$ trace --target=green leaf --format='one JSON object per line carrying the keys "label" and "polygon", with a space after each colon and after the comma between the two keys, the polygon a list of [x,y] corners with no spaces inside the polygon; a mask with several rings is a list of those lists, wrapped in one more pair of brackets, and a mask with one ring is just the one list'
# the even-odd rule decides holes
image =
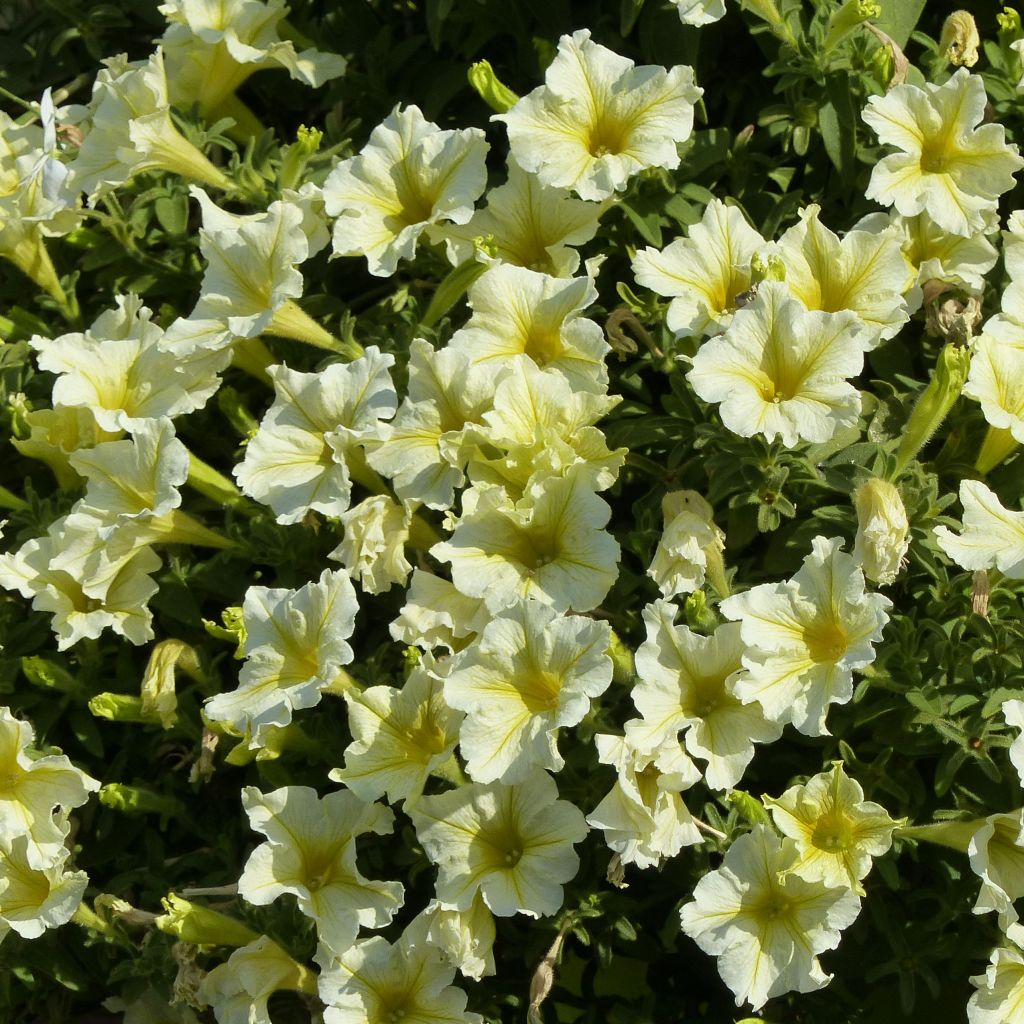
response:
{"label": "green leaf", "polygon": [[882,15],[874,21],[876,27],[891,37],[901,48],[905,47],[926,6],[926,0],[886,0],[882,5]]}

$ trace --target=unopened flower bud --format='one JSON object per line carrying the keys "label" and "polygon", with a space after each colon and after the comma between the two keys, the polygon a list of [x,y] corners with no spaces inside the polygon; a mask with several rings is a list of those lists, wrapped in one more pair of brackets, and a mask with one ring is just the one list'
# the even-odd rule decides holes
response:
{"label": "unopened flower bud", "polygon": [[895,580],[909,545],[908,533],[909,527],[906,511],[898,490],[891,482],[878,478],[872,478],[859,487],[854,496],[858,525],[853,555],[860,563],[867,579],[886,586]]}
{"label": "unopened flower bud", "polygon": [[504,113],[518,102],[519,96],[500,81],[489,62],[484,60],[471,65],[467,74],[468,82],[495,113]]}
{"label": "unopened flower bud", "polygon": [[974,17],[966,10],[958,10],[949,15],[943,26],[939,44],[939,53],[951,64],[957,67],[961,66],[972,67],[978,62],[980,39]]}

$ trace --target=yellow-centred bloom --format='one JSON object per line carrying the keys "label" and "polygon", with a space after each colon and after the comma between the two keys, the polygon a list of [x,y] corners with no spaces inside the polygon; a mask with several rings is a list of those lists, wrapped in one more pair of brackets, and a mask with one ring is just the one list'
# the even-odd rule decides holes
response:
{"label": "yellow-centred bloom", "polygon": [[1011,321],[1007,316],[996,316],[986,323],[983,334],[976,340],[968,377],[962,393],[980,403],[985,418],[991,427],[1009,432],[1015,441],[1024,443],[1024,326]]}
{"label": "yellow-centred bloom", "polygon": [[802,785],[793,786],[776,799],[765,796],[763,800],[780,832],[795,841],[800,856],[789,870],[810,881],[820,880],[829,886],[847,886],[863,896],[861,881],[871,870],[873,859],[886,853],[891,848],[893,831],[906,820],[893,820],[881,804],[864,800],[863,790],[857,781],[846,775],[841,763],[836,763],[830,772],[818,774]]}
{"label": "yellow-centred bloom", "polygon": [[735,684],[743,671],[744,646],[739,623],[727,623],[717,628],[711,636],[703,637],[676,623],[677,609],[667,601],[657,601],[643,610],[647,637],[636,653],[637,682],[630,695],[642,719],[627,728],[627,736],[645,750],[653,750],[668,742],[675,742],[681,732],[687,753],[707,763],[704,780],[711,789],[728,790],[738,783],[755,754],[755,743],[772,743],[781,736],[782,726],[767,719],[757,700],[742,703],[735,693]]}
{"label": "yellow-centred bloom", "polygon": [[324,182],[323,193],[327,215],[335,218],[333,241],[334,253],[341,256],[366,256],[370,274],[387,277],[396,272],[398,261],[413,258],[418,240],[428,226],[443,222],[466,223],[472,216],[475,202],[486,186],[485,159],[488,147],[481,129],[442,130],[424,117],[418,106],[395,109],[373,132],[361,153],[338,164]]}
{"label": "yellow-centred bloom", "polygon": [[1024,579],[1024,511],[1015,511],[1005,508],[991,489],[981,481],[963,480],[960,485],[959,494],[963,512],[962,529],[959,536],[944,526],[934,527],[934,533],[939,545],[949,558],[965,569],[972,570],[996,568],[1011,579]]}
{"label": "yellow-centred bloom", "polygon": [[681,593],[691,593],[704,586],[706,574],[710,575],[714,586],[724,586],[722,551],[724,544],[724,533],[714,524],[712,506],[698,492],[686,490],[666,493],[662,499],[663,531],[647,574],[656,582],[664,597],[671,598]]}
{"label": "yellow-centred bloom", "polygon": [[650,166],[671,169],[680,166],[677,145],[689,137],[693,123],[693,107],[704,92],[695,86],[692,68],[681,64],[669,70],[651,65],[636,67],[633,62],[592,41],[589,30],[583,29],[560,38],[557,55],[545,73],[545,83],[523,98],[506,113],[491,117],[506,124],[513,159],[528,172],[536,173],[542,185],[573,189],[584,200],[603,200],[624,189],[632,176]]}
{"label": "yellow-centred bloom", "polygon": [[873,476],[859,486],[854,495],[854,502],[858,524],[853,554],[864,570],[866,578],[881,585],[891,584],[898,574],[909,546],[909,524],[905,508],[897,488],[890,481]]}
{"label": "yellow-centred bloom", "polygon": [[967,1017],[969,1024],[1024,1024],[1024,926],[1013,924],[1006,929],[1002,944],[994,949],[985,973],[970,979],[976,990],[972,995],[967,1006]]}
{"label": "yellow-centred bloom", "polygon": [[450,706],[466,713],[460,729],[459,747],[469,774],[477,782],[521,782],[535,766],[557,772],[565,765],[556,745],[558,730],[575,726],[589,713],[591,701],[605,691],[612,680],[612,663],[606,652],[611,637],[608,625],[583,616],[559,615],[548,606],[531,600],[510,607],[491,620],[477,640],[455,657],[444,682],[444,698]]}
{"label": "yellow-centred bloom", "polygon": [[239,894],[250,903],[263,907],[285,894],[295,895],[300,911],[315,921],[320,941],[333,952],[342,953],[352,945],[361,927],[376,928],[386,927],[402,904],[404,891],[401,883],[366,879],[356,866],[356,839],[365,834],[387,835],[393,830],[394,815],[386,806],[365,803],[349,791],[335,791],[320,799],[313,788],[291,785],[266,794],[251,786],[242,790],[242,801],[252,828],[268,838],[250,855],[238,884]]}
{"label": "yellow-centred bloom", "polygon": [[88,881],[86,872],[66,870],[69,851],[63,846],[55,858],[40,865],[33,854],[31,839],[26,835],[0,840],[0,940],[12,930],[25,939],[37,939],[44,931],[66,924],[72,917],[83,897]]}
{"label": "yellow-centred bloom", "polygon": [[718,957],[719,973],[736,997],[736,1004],[749,1003],[756,1012],[769,998],[793,991],[808,992],[822,988],[832,979],[819,964],[818,955],[839,945],[842,930],[852,924],[860,910],[860,898],[846,886],[830,887],[821,881],[806,881],[791,870],[800,856],[792,839],[781,840],[763,824],[733,842],[719,868],[701,878],[694,891],[694,900],[681,909],[682,928],[706,953]]}
{"label": "yellow-centred bloom", "polygon": [[751,259],[767,242],[747,221],[740,209],[713,198],[706,207],[701,221],[691,226],[687,237],[677,239],[661,250],[649,247],[637,252],[632,265],[638,283],[671,300],[667,315],[667,325],[678,335],[714,335],[725,329],[738,305],[738,298],[749,290],[751,283]]}
{"label": "yellow-centred bloom", "polygon": [[722,615],[741,622],[741,635],[747,649],[742,658],[746,671],[734,684],[734,692],[742,701],[759,700],[767,717],[782,724],[789,723],[808,736],[828,735],[825,719],[830,703],[847,703],[853,696],[852,672],[871,663],[875,657],[874,644],[880,641],[892,602],[886,597],[866,591],[863,572],[852,556],[842,551],[842,539],[817,537],[812,540],[812,550],[791,580],[760,585],[745,593],[728,598],[720,604]]}
{"label": "yellow-centred bloom", "polygon": [[848,380],[862,371],[865,350],[871,347],[877,335],[852,312],[810,312],[791,295],[784,282],[763,281],[753,302],[736,313],[726,333],[705,343],[698,351],[687,378],[697,395],[709,403],[718,403],[722,424],[741,437],[762,436],[771,441],[778,437],[786,447],[794,447],[800,441],[825,442],[839,429],[856,423],[861,407],[860,393]]}
{"label": "yellow-centred bloom", "polygon": [[584,839],[588,830],[582,812],[572,804],[558,799],[558,789],[552,777],[538,768],[517,785],[470,783],[440,795],[423,797],[410,812],[418,838],[430,860],[439,867],[435,893],[442,908],[469,910],[478,891],[489,910],[499,917],[521,913],[534,917],[554,915],[562,907],[564,883],[575,877],[580,861],[572,846]]}
{"label": "yellow-centred bloom", "polygon": [[1014,187],[1014,174],[1024,166],[1016,145],[1006,143],[1004,126],[994,123],[982,125],[987,99],[983,79],[961,68],[941,87],[927,82],[924,88],[909,84],[896,85],[884,96],[872,96],[862,116],[883,143],[900,151],[885,157],[874,166],[866,196],[910,218],[925,212],[939,227],[952,234],[966,236],[986,227],[988,213],[995,210],[1000,195]]}

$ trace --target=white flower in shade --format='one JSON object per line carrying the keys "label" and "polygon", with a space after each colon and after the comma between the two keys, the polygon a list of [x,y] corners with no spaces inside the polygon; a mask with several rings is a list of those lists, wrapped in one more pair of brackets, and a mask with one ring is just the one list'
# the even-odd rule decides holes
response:
{"label": "white flower in shade", "polygon": [[[1024,701],[1017,699],[1003,701],[1001,708],[1005,721],[1009,726],[1024,730]],[[1024,787],[1024,733],[1020,733],[1009,748],[1008,754],[1011,762],[1016,769],[1022,785]]]}
{"label": "white flower in shade", "polygon": [[65,334],[53,340],[35,336],[29,342],[38,353],[38,367],[58,375],[52,394],[53,406],[88,407],[102,431],[133,431],[145,421],[165,417],[173,418],[202,408],[221,384],[218,375],[230,362],[230,352],[198,352],[184,358],[163,350],[160,345],[164,333],[137,295],[117,296],[116,308],[103,312],[85,333]]}
{"label": "white flower in shade", "polygon": [[197,992],[199,1002],[211,1007],[219,1024],[272,1024],[268,1006],[269,997],[278,991],[301,989],[305,991],[316,983],[312,973],[300,965],[267,936],[262,935],[251,943],[235,950],[226,962],[215,967],[203,977]]}
{"label": "white flower in shade", "polygon": [[667,601],[658,601],[643,610],[647,636],[635,654],[638,680],[630,695],[643,720],[626,734],[646,752],[675,741],[682,731],[686,750],[691,756],[707,762],[704,779],[711,789],[728,790],[737,784],[755,754],[754,743],[772,743],[782,734],[780,724],[767,720],[757,700],[742,704],[735,692],[735,684],[743,669],[742,658],[745,650],[739,624],[728,623],[718,627],[710,637],[703,637],[676,623],[677,609]]}
{"label": "white flower in shade", "polygon": [[561,374],[575,390],[602,393],[607,392],[608,378],[605,358],[610,349],[600,325],[580,314],[597,300],[597,291],[589,277],[562,279],[513,265],[495,264],[469,288],[468,302],[473,311],[472,318],[451,338],[450,347],[465,352],[471,365],[494,373],[511,363],[517,355],[526,355],[543,369]]}
{"label": "white flower in shade", "polygon": [[29,836],[22,835],[0,841],[0,941],[11,929],[24,939],[37,939],[46,930],[64,925],[71,919],[82,900],[88,881],[84,871],[66,871],[65,866],[69,853],[63,848],[55,859],[39,865]]}
{"label": "white flower in shade", "polygon": [[1024,579],[1024,511],[1012,511],[1005,508],[992,490],[980,481],[962,480],[959,491],[960,501],[964,510],[962,531],[959,536],[943,526],[935,527],[934,532],[939,545],[949,558],[964,569],[973,570],[995,568],[1011,579]]}
{"label": "white flower in shade", "polygon": [[396,110],[374,129],[361,153],[338,164],[325,181],[322,191],[328,216],[336,217],[333,239],[334,254],[345,256],[366,255],[371,275],[391,276],[400,260],[413,258],[418,239],[429,225],[448,221],[464,225],[472,216],[475,202],[486,186],[485,158],[489,147],[480,129],[443,130],[425,118],[415,105]]}
{"label": "white flower in shade", "polygon": [[589,242],[596,233],[605,205],[582,201],[566,190],[542,185],[537,176],[526,172],[513,161],[509,161],[507,183],[488,192],[486,205],[475,212],[469,221],[461,225],[447,224],[429,229],[431,238],[445,241],[449,262],[458,265],[474,257],[527,268],[559,277],[569,277],[579,269],[580,257],[575,248]]}
{"label": "white flower in shade", "polygon": [[610,515],[610,507],[588,487],[580,472],[565,476],[546,478],[538,494],[527,497],[514,506],[501,488],[491,487],[480,492],[464,494],[463,512],[450,539],[430,548],[435,559],[450,563],[453,583],[466,596],[482,599],[493,613],[518,601],[533,598],[560,610],[589,611],[600,604],[617,577],[619,546],[604,527]]}
{"label": "white flower in shade", "polygon": [[761,282],[754,302],[736,313],[726,333],[705,343],[694,358],[692,371],[686,376],[697,395],[709,403],[718,403],[721,420],[728,429],[743,437],[759,435],[770,441],[778,437],[786,447],[793,447],[800,441],[825,442],[840,428],[856,424],[861,405],[860,394],[848,380],[861,372],[865,350],[873,344],[875,334],[852,312],[832,313],[806,310],[782,282]]}
{"label": "white flower in shade", "polygon": [[86,122],[85,137],[71,166],[70,186],[91,197],[121,185],[139,173],[151,170],[166,170],[221,189],[233,189],[233,183],[181,134],[171,119],[167,80],[162,51],[158,50],[147,59],[129,62],[124,54],[103,61],[104,67],[96,76],[89,106],[70,113]]}
{"label": "white flower in shade", "polygon": [[872,477],[859,486],[854,495],[854,501],[858,524],[853,554],[862,567],[866,578],[881,585],[891,584],[899,573],[902,562],[909,548],[909,524],[905,508],[897,487],[882,478]]}
{"label": "white flower in shade", "polygon": [[582,616],[560,616],[547,605],[528,600],[503,611],[488,624],[479,638],[455,658],[444,682],[444,699],[452,707],[467,713],[460,730],[459,746],[470,776],[477,782],[521,782],[535,766],[558,772],[565,764],[557,748],[557,730],[577,725],[589,713],[591,700],[603,694],[612,680],[612,662],[606,652],[611,639],[608,625]]}
{"label": "white flower in shade", "polygon": [[1024,927],[1014,923],[1006,930],[1004,944],[994,949],[985,974],[970,978],[971,982],[977,990],[971,997],[967,1006],[967,1016],[969,1024],[1024,1024]]}
{"label": "white flower in shade", "polygon": [[726,10],[724,0],[675,0],[675,5],[683,24],[699,27],[716,22],[725,16]]}
{"label": "white flower in shade", "polygon": [[990,815],[981,821],[971,835],[967,850],[971,868],[983,882],[973,909],[976,915],[996,910],[1002,929],[1017,921],[1019,916],[1014,906],[1016,899],[1024,895],[1024,808],[1007,813]]}
{"label": "white flower in shade", "polygon": [[[1008,430],[1016,441],[1024,443],[1024,331],[1019,325],[1008,322],[1007,318],[996,316],[985,325],[985,332],[976,340],[967,381],[963,389],[963,394],[979,402],[987,422],[997,429]],[[995,336],[997,332],[1004,335],[1012,332],[1019,336],[1020,344],[1011,344]]]}
{"label": "white flower in shade", "polygon": [[536,770],[518,785],[472,783],[436,796],[423,797],[410,812],[418,838],[430,860],[439,867],[435,893],[443,909],[470,910],[478,891],[489,910],[498,917],[521,913],[534,917],[555,915],[563,903],[563,884],[575,876],[580,862],[572,846],[584,839],[588,830],[582,813],[572,804],[558,799],[557,785],[548,773]]}
{"label": "white flower in shade", "polygon": [[986,226],[986,214],[995,210],[999,196],[1014,186],[1013,176],[1024,164],[1015,145],[1006,143],[1004,126],[993,123],[982,125],[987,98],[982,77],[961,68],[942,86],[926,83],[923,89],[909,83],[896,86],[883,96],[871,96],[862,117],[875,131],[880,141],[901,151],[885,157],[874,166],[866,195],[908,218],[925,212],[939,227],[950,233],[967,237]]}
{"label": "white flower in shade", "polygon": [[1008,215],[1006,229],[1002,233],[1004,263],[1006,270],[1012,281],[1017,281],[1024,277],[1024,210],[1015,210]]}
{"label": "white flower in shade", "polygon": [[414,339],[410,347],[408,392],[391,424],[381,425],[380,441],[367,455],[368,463],[379,473],[391,479],[396,493],[402,500],[419,502],[436,509],[449,508],[455,501],[455,489],[465,483],[463,467],[470,454],[465,450],[467,427],[478,423],[483,412],[491,407],[496,383],[488,373],[473,372],[466,355],[447,347],[437,351],[424,339]]}
{"label": "white flower in shade", "polygon": [[227,723],[248,739],[251,748],[263,745],[266,732],[273,726],[281,727],[290,723],[293,711],[317,705],[325,689],[334,683],[342,666],[352,661],[353,653],[347,641],[353,632],[357,603],[353,586],[344,572],[324,570],[319,579],[296,590],[249,587],[242,608],[246,658],[236,690],[215,695],[206,703],[203,713],[208,720]]}
{"label": "white flower in shade", "polygon": [[[284,198],[271,203],[265,212],[242,215],[228,212],[217,206],[201,188],[193,186],[190,191],[202,210],[202,226],[199,231],[200,250],[207,263],[202,282],[200,297],[188,321],[182,321],[164,345],[183,350],[178,336],[189,329],[195,333],[206,320],[224,326],[233,336],[249,338],[265,333],[289,337],[331,349],[334,339],[294,302],[303,292],[303,277],[297,266],[321,250],[329,239],[318,188],[306,185],[301,192],[286,190]],[[197,340],[193,337],[185,348],[196,346]]]}
{"label": "white flower in shade", "polygon": [[702,96],[689,66],[676,66],[669,71],[653,65],[636,67],[633,62],[592,41],[589,30],[584,29],[560,38],[557,55],[546,71],[545,84],[518,101],[508,112],[491,117],[506,124],[513,159],[528,172],[536,173],[542,185],[573,189],[584,200],[602,200],[623,189],[634,174],[648,167],[674,169],[680,165],[677,144],[686,140],[692,131],[694,105]]}
{"label": "white flower in shade", "polygon": [[800,732],[810,736],[828,735],[825,720],[829,703],[847,703],[853,695],[852,673],[875,660],[874,644],[880,641],[892,602],[882,595],[867,593],[863,572],[850,555],[842,551],[842,540],[817,537],[812,541],[812,550],[791,580],[757,586],[748,592],[728,598],[721,605],[722,615],[741,622],[741,636],[748,649],[742,657],[746,672],[734,682],[734,692],[743,701],[759,700],[767,717],[781,723],[792,723]]}
{"label": "white flower in shade", "polygon": [[150,575],[161,567],[161,560],[150,548],[143,546],[130,550],[125,557],[107,566],[96,588],[103,596],[90,596],[90,580],[80,580],[53,566],[57,558],[68,553],[80,541],[96,548],[105,544],[92,527],[79,539],[67,528],[65,517],[54,522],[44,537],[28,540],[17,552],[0,555],[0,587],[17,591],[31,601],[34,609],[52,613],[51,627],[56,635],[58,650],[64,650],[83,639],[97,639],[107,627],[137,646],[153,640],[152,615],[146,605],[159,588]]}
{"label": "white flower in shade", "polygon": [[160,41],[167,66],[171,101],[184,109],[198,103],[201,115],[213,121],[222,106],[253,73],[266,69],[285,69],[293,79],[315,88],[343,74],[346,64],[343,57],[309,48],[297,51],[293,41],[281,38],[282,22],[289,10],[284,0],[169,0],[158,8],[170,23]]}
{"label": "white flower in shade", "polygon": [[387,495],[374,495],[339,516],[344,530],[344,540],[327,556],[342,563],[353,579],[359,578],[363,591],[373,594],[385,592],[396,583],[404,583],[413,567],[405,556],[404,547],[408,537],[412,510],[396,503]]}
{"label": "white flower in shade", "polygon": [[791,293],[809,309],[829,312],[852,311],[875,333],[872,345],[895,336],[910,318],[904,294],[913,282],[913,271],[902,251],[900,238],[894,228],[875,232],[851,230],[841,239],[820,222],[818,205],[810,205],[801,211],[799,222],[784,233],[777,243],[777,252],[785,267],[785,282]]}
{"label": "white flower in shade", "polygon": [[[670,598],[682,593],[691,593],[704,586],[706,573],[710,568],[711,576],[715,575],[716,568],[723,569],[721,553],[724,545],[724,534],[713,522],[713,510],[709,503],[695,491],[676,491],[665,494],[662,499],[663,531],[647,574],[656,582],[664,597]],[[718,584],[724,583],[724,579],[717,579]]]}
{"label": "white flower in shade", "polygon": [[300,911],[315,921],[319,938],[332,952],[345,952],[353,943],[361,927],[378,928],[388,925],[402,904],[404,890],[400,883],[366,879],[356,866],[356,839],[365,834],[387,835],[393,830],[394,814],[383,805],[365,803],[349,791],[330,792],[321,799],[313,788],[291,785],[265,794],[252,786],[242,789],[242,801],[252,828],[269,839],[251,853],[238,884],[239,894],[251,904],[263,906],[288,893],[296,897]]}
{"label": "white flower in shade", "polygon": [[767,241],[749,224],[738,207],[726,205],[718,199],[712,199],[706,207],[701,221],[690,227],[688,237],[677,239],[660,251],[650,247],[637,252],[632,265],[638,284],[672,300],[667,313],[667,325],[678,335],[714,335],[725,329],[737,307],[737,299],[751,287],[751,258]]}
{"label": "white flower in shade", "polygon": [[90,793],[99,790],[100,784],[78,768],[64,755],[47,755],[33,759],[25,752],[35,739],[32,725],[15,718],[8,707],[0,707],[0,842],[11,842],[17,836],[27,836],[26,856],[38,867],[60,860],[64,851],[63,845],[67,833],[66,812],[85,803]]}
{"label": "white flower in shade", "polygon": [[243,492],[271,507],[279,523],[298,523],[310,510],[337,518],[350,507],[351,483],[348,456],[378,437],[380,420],[394,415],[398,400],[388,371],[395,359],[371,346],[364,356],[351,363],[334,363],[318,373],[301,373],[281,364],[268,369],[275,386],[275,401],[262,420],[258,431],[247,446],[244,460],[233,471]]}
{"label": "white flower in shade", "polygon": [[840,763],[836,763],[830,772],[818,774],[805,784],[791,787],[777,799],[763,797],[778,830],[796,842],[799,857],[790,870],[810,881],[821,881],[830,886],[847,886],[863,896],[861,881],[871,870],[873,859],[886,853],[891,848],[893,831],[906,820],[894,820],[880,804],[865,800],[861,785],[846,775]]}
{"label": "white flower in shade", "polygon": [[799,855],[792,840],[781,840],[763,824],[733,842],[719,868],[701,878],[694,891],[694,900],[681,908],[682,929],[708,954],[719,957],[718,966],[723,980],[735,995],[737,1005],[747,1002],[756,1012],[769,998],[793,991],[808,992],[823,988],[832,977],[822,970],[817,955],[838,946],[842,930],[852,924],[860,910],[860,899],[848,887],[827,887],[824,883],[807,881],[791,871]]}
{"label": "white flower in shade", "polygon": [[463,976],[477,980],[496,973],[493,951],[496,930],[493,916],[478,891],[470,909],[464,911],[442,908],[435,899],[420,915],[427,921],[427,942],[441,950],[447,962],[455,965]]}
{"label": "white flower in shade", "polygon": [[422,915],[413,920],[393,945],[379,936],[364,940],[333,956],[322,948],[315,959],[320,966],[319,995],[328,1008],[324,1011],[324,1024],[390,1024],[405,1020],[411,1024],[484,1024],[481,1015],[466,1010],[467,995],[452,984],[456,969],[446,961],[442,951],[428,940],[428,923]]}
{"label": "white flower in shade", "polygon": [[475,634],[481,632],[491,617],[483,600],[465,596],[449,581],[416,567],[401,613],[390,626],[391,635],[396,641],[430,650],[438,646],[445,646],[451,651],[459,649]]}
{"label": "white flower in shade", "polygon": [[606,845],[617,853],[624,864],[635,864],[642,869],[658,866],[663,860],[677,855],[683,847],[701,842],[703,838],[680,794],[700,779],[699,771],[676,743],[667,743],[653,750],[643,751],[632,742],[630,723],[626,723],[626,738],[603,734],[595,736],[599,760],[616,768],[618,776],[614,786],[587,818],[588,825],[603,830]]}
{"label": "white flower in shade", "polygon": [[79,449],[90,448],[103,441],[118,439],[121,431],[106,431],[100,428],[88,406],[68,406],[58,405],[51,409],[34,409],[25,414],[24,421],[30,433],[27,438],[11,437],[11,442],[23,456],[44,462],[52,471],[63,489],[76,490],[83,480],[69,464],[69,455]]}
{"label": "white flower in shade", "polygon": [[400,689],[382,685],[362,689],[350,688],[345,692],[352,741],[346,749],[344,768],[331,770],[330,778],[344,784],[363,800],[370,801],[386,796],[391,805],[403,800],[410,806],[418,800],[429,775],[450,759],[457,743],[459,722],[462,716],[445,702],[441,677],[428,655],[425,660],[415,666]]}
{"label": "white flower in shade", "polygon": [[503,370],[493,396],[493,407],[482,415],[483,424],[468,437],[479,447],[472,448],[468,471],[473,484],[498,484],[515,500],[537,489],[546,479],[572,474],[597,492],[613,486],[626,456],[626,449],[608,450],[603,432],[594,425],[619,403],[619,396],[575,390],[563,375],[544,372],[529,357],[520,354]]}

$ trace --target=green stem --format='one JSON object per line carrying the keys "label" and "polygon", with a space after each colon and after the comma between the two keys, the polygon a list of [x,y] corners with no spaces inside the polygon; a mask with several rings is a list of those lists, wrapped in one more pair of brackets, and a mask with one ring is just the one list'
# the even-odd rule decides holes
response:
{"label": "green stem", "polygon": [[446,761],[431,770],[431,774],[438,778],[449,782],[456,786],[466,785],[468,781],[454,753],[452,753]]}
{"label": "green stem", "polygon": [[204,526],[200,522],[179,509],[175,509],[166,515],[150,521],[149,526],[152,532],[152,543],[187,544],[224,550],[233,548],[237,548],[237,544],[226,537]]}

